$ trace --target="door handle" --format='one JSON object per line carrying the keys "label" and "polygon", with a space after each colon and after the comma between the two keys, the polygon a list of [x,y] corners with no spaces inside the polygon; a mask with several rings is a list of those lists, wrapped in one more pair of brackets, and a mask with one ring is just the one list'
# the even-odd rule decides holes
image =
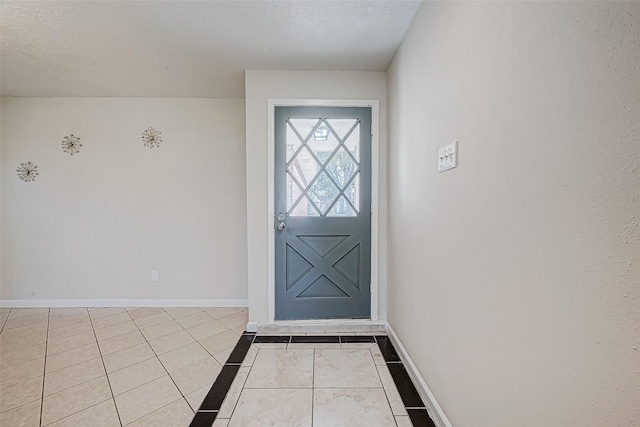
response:
{"label": "door handle", "polygon": [[284,224],[285,214],[283,213],[279,213],[277,216],[277,221],[276,228],[281,231],[285,229],[286,227],[285,222]]}

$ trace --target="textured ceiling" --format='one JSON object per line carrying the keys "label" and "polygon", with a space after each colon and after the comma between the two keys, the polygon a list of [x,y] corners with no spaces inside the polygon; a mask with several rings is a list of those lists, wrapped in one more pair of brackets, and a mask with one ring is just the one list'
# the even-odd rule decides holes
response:
{"label": "textured ceiling", "polygon": [[244,69],[385,71],[421,2],[392,0],[380,1],[240,1],[9,1],[1,0],[0,90],[4,96],[123,96],[146,97],[242,97],[244,93]]}

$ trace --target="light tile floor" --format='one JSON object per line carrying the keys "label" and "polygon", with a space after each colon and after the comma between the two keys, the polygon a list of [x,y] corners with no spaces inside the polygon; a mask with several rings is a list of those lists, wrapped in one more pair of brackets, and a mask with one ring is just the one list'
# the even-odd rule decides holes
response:
{"label": "light tile floor", "polygon": [[[188,425],[246,326],[248,314],[244,308],[36,308],[15,309],[0,308],[0,425],[9,427],[68,426],[114,427],[129,426],[175,427]],[[259,349],[253,350],[254,358]]]}
{"label": "light tile floor", "polygon": [[213,427],[265,426],[269,425],[288,426],[338,427],[340,426],[361,427],[412,426],[411,422],[377,344],[373,343],[341,343],[330,344],[308,343],[265,343],[252,345],[221,407]]}
{"label": "light tile floor", "polygon": [[[248,315],[244,308],[30,308],[26,309],[0,309],[0,426],[15,426],[168,427],[188,426],[245,328]],[[260,426],[269,425],[331,427],[408,426],[412,424],[377,343],[283,343],[273,342],[252,344],[217,415],[214,427]]]}

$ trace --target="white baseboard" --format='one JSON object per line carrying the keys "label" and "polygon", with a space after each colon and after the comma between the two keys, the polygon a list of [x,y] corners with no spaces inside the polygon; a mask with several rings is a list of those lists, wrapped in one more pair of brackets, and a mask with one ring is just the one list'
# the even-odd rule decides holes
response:
{"label": "white baseboard", "polygon": [[28,300],[6,299],[0,301],[0,307],[8,308],[49,307],[248,307],[248,300],[244,299],[68,299]]}
{"label": "white baseboard", "polygon": [[246,331],[251,333],[253,332],[257,332],[258,328],[258,322],[248,322],[246,327]]}
{"label": "white baseboard", "polygon": [[388,334],[394,346],[417,390],[423,400],[432,419],[437,427],[453,427],[448,419],[424,380],[420,374],[412,360],[391,325],[387,325]]}

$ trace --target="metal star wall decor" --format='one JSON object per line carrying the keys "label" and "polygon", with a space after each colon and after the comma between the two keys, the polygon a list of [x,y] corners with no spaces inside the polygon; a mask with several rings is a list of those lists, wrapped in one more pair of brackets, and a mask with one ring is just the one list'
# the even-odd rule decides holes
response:
{"label": "metal star wall decor", "polygon": [[151,127],[150,127],[144,131],[142,135],[143,145],[149,148],[159,147],[159,146],[162,141],[161,132]]}
{"label": "metal star wall decor", "polygon": [[80,149],[83,146],[80,142],[80,138],[72,134],[65,136],[61,144],[64,152],[68,153],[72,156],[75,154],[79,153]]}
{"label": "metal star wall decor", "polygon": [[39,174],[37,170],[37,166],[30,161],[24,163],[20,163],[16,171],[19,178],[25,182],[34,181]]}

